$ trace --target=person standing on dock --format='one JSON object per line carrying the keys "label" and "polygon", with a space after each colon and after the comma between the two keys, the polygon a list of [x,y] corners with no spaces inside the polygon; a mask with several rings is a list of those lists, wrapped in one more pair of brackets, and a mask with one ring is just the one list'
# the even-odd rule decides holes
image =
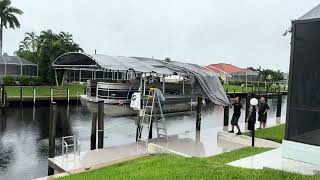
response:
{"label": "person standing on dock", "polygon": [[266,101],[264,97],[261,97],[259,106],[258,115],[259,115],[258,120],[260,123],[259,129],[267,127],[266,126],[267,116],[267,112],[268,112],[270,108],[268,104],[267,105]]}
{"label": "person standing on dock", "polygon": [[228,132],[233,133],[234,133],[234,126],[236,126],[238,131],[238,132],[235,134],[240,135],[242,134],[240,128],[238,124],[238,121],[241,115],[241,110],[243,106],[242,105],[240,102],[240,98],[238,97],[237,97],[233,100],[235,100],[234,105],[233,103],[234,111],[231,122],[232,128],[232,130]]}

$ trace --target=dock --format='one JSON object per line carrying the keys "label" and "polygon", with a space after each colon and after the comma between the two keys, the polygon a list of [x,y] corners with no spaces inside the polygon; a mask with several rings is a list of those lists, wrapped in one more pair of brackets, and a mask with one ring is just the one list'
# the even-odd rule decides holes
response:
{"label": "dock", "polygon": [[206,157],[245,147],[245,145],[229,142],[218,138],[217,133],[222,129],[212,128],[201,131],[200,134],[193,132],[177,135],[172,135],[168,136],[168,140],[161,138],[149,139],[148,149],[144,142],[138,143],[133,143],[122,145],[109,147],[102,149],[91,150],[75,154],[71,153],[67,155],[59,156],[48,159],[48,165],[54,169],[58,173],[74,174],[112,165],[118,163],[127,161],[153,154],[165,153],[174,154],[186,157]]}
{"label": "dock", "polygon": [[117,163],[127,161],[141,157],[146,156],[146,146],[141,144],[132,143],[130,144],[124,145],[105,148],[82,152],[79,154],[75,153],[75,154],[71,153],[67,155],[59,156],[52,158],[48,158],[48,165],[53,168],[56,172],[61,173],[65,172],[69,174],[73,174],[79,172],[95,169],[102,167],[111,165]]}

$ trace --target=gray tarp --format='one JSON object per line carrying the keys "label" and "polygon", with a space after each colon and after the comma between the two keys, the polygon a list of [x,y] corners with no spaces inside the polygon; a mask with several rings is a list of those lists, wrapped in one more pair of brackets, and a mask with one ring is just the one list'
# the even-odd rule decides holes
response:
{"label": "gray tarp", "polygon": [[198,65],[186,63],[176,62],[169,62],[165,64],[167,64],[169,68],[179,69],[189,73],[194,79],[192,83],[193,93],[194,94],[201,95],[207,98],[215,104],[225,106],[230,104],[229,100],[221,83],[219,79],[216,74]]}
{"label": "gray tarp", "polygon": [[222,85],[221,84],[219,79],[215,73],[205,68],[195,64],[185,63],[174,61],[167,62],[162,60],[158,60],[149,58],[139,57],[129,57],[117,56],[99,55],[95,54],[91,55],[82,53],[66,53],[55,60],[52,64],[53,68],[63,68],[64,66],[68,67],[72,66],[74,68],[81,67],[81,63],[88,64],[96,64],[100,68],[107,70],[122,71],[133,70],[138,72],[149,73],[157,73],[161,75],[170,75],[177,74],[183,76],[188,76],[192,81],[193,90],[193,94],[202,95],[211,101],[215,104],[225,106],[230,104],[226,94]]}

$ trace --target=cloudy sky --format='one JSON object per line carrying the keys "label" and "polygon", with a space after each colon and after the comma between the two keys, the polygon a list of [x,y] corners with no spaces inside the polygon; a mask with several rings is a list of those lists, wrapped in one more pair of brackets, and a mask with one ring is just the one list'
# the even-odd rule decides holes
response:
{"label": "cloudy sky", "polygon": [[196,63],[202,65],[214,63],[231,63],[241,67],[249,66],[287,70],[289,65],[290,41],[290,36],[282,37],[282,32],[288,28],[292,19],[296,19],[318,4],[317,0],[298,1],[294,0],[240,0],[140,0],[39,0],[12,0],[12,4],[25,12],[20,18],[21,28],[15,31],[11,30],[4,30],[4,52],[11,54],[17,50],[19,42],[24,38],[24,33],[32,31],[37,32],[48,29],[70,32],[74,37],[75,41],[88,53],[94,53],[94,48],[101,54],[131,56],[141,56],[159,58],[169,57],[174,60]]}

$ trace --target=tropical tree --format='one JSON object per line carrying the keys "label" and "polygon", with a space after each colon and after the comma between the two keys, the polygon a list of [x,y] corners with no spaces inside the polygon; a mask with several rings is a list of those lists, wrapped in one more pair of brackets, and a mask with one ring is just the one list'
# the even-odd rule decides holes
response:
{"label": "tropical tree", "polygon": [[[52,62],[58,57],[63,54],[67,52],[81,52],[83,51],[78,44],[73,41],[73,37],[70,33],[62,32],[58,34],[54,33],[52,30],[43,31],[38,35],[34,33],[26,33],[24,40],[20,42],[19,50],[15,53],[20,57],[27,59],[39,65],[39,74],[44,82],[54,83],[55,79],[54,77],[54,73],[51,67]],[[58,74],[59,79],[62,79],[62,74]]]}
{"label": "tropical tree", "polygon": [[0,0],[0,54],[2,54],[3,34],[3,28],[10,28],[14,29],[16,28],[20,28],[20,23],[17,18],[16,15],[20,15],[24,12],[19,9],[11,6],[11,0]]}

